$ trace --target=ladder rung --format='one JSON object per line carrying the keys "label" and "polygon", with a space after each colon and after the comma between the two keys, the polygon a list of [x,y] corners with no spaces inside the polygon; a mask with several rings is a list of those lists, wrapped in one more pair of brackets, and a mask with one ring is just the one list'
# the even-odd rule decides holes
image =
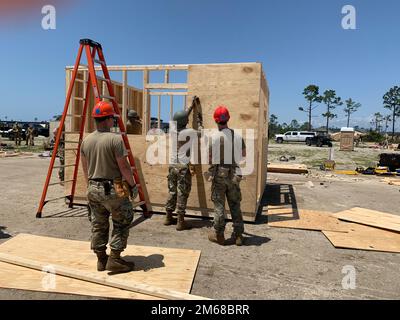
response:
{"label": "ladder rung", "polygon": [[100,76],[96,76],[97,80],[99,80],[109,82],[110,80]]}
{"label": "ladder rung", "polygon": [[88,65],[84,64],[80,64],[79,66],[81,67],[88,68]]}
{"label": "ladder rung", "polygon": [[104,95],[100,95],[101,100],[102,99],[106,99],[115,100],[115,97]]}
{"label": "ladder rung", "polygon": [[64,134],[79,134],[79,131],[67,131],[69,132],[64,132]]}
{"label": "ladder rung", "polygon": [[66,180],[68,181],[62,181],[48,184],[50,185],[48,186],[58,185],[71,182],[75,181],[73,180]]}
{"label": "ladder rung", "polygon": [[79,141],[64,141],[64,143],[79,143]]}
{"label": "ladder rung", "polygon": [[87,83],[87,80],[76,78],[75,81],[83,83]]}
{"label": "ladder rung", "polygon": [[77,97],[72,97],[72,99],[81,101],[85,101],[85,98]]}
{"label": "ladder rung", "polygon": [[63,197],[54,198],[49,200],[46,200],[46,203],[59,200],[67,198],[67,196],[63,196]]}
{"label": "ladder rung", "polygon": [[64,151],[78,151],[78,149],[74,148],[65,148]]}
{"label": "ladder rung", "polygon": [[66,165],[54,166],[53,169],[56,169],[70,167],[75,167],[75,164],[69,164],[71,165]]}
{"label": "ladder rung", "polygon": [[103,65],[105,65],[105,62],[97,59],[94,59],[93,61],[98,64]]}
{"label": "ladder rung", "polygon": [[132,207],[135,207],[140,206],[147,203],[145,202],[147,201],[142,201],[140,202],[131,204],[134,206]]}
{"label": "ladder rung", "polygon": [[79,118],[83,116],[81,115],[67,114],[68,117],[75,117]]}

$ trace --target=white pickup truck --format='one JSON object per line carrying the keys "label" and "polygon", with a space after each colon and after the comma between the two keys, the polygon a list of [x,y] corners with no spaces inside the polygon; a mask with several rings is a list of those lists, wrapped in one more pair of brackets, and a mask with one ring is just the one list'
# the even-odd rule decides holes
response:
{"label": "white pickup truck", "polygon": [[283,134],[279,134],[275,135],[275,139],[277,143],[283,143],[284,141],[289,142],[305,142],[307,138],[312,138],[318,134],[316,132],[300,131],[290,131]]}

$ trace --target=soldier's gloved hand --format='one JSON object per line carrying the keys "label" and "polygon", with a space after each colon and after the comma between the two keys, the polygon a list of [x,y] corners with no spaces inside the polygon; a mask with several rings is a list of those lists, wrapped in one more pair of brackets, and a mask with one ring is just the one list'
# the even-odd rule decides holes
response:
{"label": "soldier's gloved hand", "polygon": [[138,194],[138,188],[136,184],[134,186],[130,186],[130,196],[133,201],[137,196]]}

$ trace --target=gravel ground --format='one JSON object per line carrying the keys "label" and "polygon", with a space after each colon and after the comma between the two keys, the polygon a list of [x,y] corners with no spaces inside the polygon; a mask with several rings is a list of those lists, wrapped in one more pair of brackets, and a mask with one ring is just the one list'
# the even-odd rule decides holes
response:
{"label": "gravel ground", "polygon": [[[192,221],[193,228],[179,233],[172,227],[162,226],[163,215],[156,215],[131,229],[129,244],[177,248],[197,249],[203,251],[191,293],[217,299],[398,299],[400,295],[400,279],[398,275],[400,260],[400,254],[337,249],[319,232],[273,228],[263,223],[246,224],[246,246],[240,247],[230,245],[222,247],[211,243],[206,239],[210,222],[196,219]],[[90,237],[90,225],[84,209],[69,211],[62,201],[45,207],[44,218],[36,220],[35,216],[49,161],[35,156],[26,158],[12,158],[0,159],[0,243],[19,233],[24,233],[88,241]],[[325,176],[318,172],[308,175],[270,174],[264,202],[266,205],[277,183],[293,185],[295,199],[299,208],[334,212],[357,206],[399,214],[398,206],[399,188],[382,183],[378,177]],[[0,288],[0,299],[94,299],[90,297],[44,293]],[[357,272],[356,289],[350,290],[342,289],[342,268],[347,265],[353,265]],[[276,145],[272,145],[270,160],[274,155]],[[63,192],[59,187],[53,191],[59,195]],[[308,181],[312,181],[315,187],[310,190]],[[227,236],[232,230],[229,223]]]}

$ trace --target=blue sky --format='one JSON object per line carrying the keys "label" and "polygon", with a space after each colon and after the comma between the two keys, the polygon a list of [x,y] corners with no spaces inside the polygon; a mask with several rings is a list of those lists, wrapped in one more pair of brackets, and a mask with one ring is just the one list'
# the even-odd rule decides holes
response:
{"label": "blue sky", "polygon": [[[41,27],[42,14],[41,7],[45,4],[52,4],[52,0],[42,1],[36,0],[32,7],[23,11],[2,13],[0,24],[0,36],[2,43],[0,54],[1,75],[0,80],[1,96],[0,119],[32,120],[36,117],[40,120],[47,120],[62,111],[65,94],[65,66],[73,64],[77,52],[78,40],[85,37],[92,38],[103,44],[108,64],[164,64],[183,63],[262,62],[270,88],[270,113],[276,114],[280,122],[289,122],[293,119],[306,122],[307,115],[296,110],[306,103],[301,93],[308,84],[318,84],[321,90],[334,89],[343,99],[352,98],[362,104],[362,108],[354,116],[354,124],[369,125],[369,119],[374,112],[388,113],[382,106],[382,96],[391,86],[400,85],[399,21],[400,2],[395,0],[349,0],[345,1],[335,0],[259,0],[201,0],[194,1],[174,0],[124,1],[75,0],[64,6],[53,2],[57,10],[57,29],[44,31]],[[345,30],[341,28],[342,6],[352,4],[357,10],[357,30]],[[315,109],[314,125],[323,124],[324,105]],[[339,106],[337,119],[331,124],[340,126],[345,124],[343,111]]]}

